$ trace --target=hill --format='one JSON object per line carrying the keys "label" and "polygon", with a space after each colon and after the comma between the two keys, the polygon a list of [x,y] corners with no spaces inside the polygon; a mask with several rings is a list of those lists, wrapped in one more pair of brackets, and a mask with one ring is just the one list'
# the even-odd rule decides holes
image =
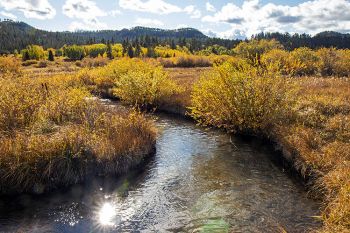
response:
{"label": "hill", "polygon": [[331,31],[324,31],[313,36],[306,34],[293,34],[285,33],[283,34],[278,32],[272,33],[260,33],[252,37],[258,39],[275,39],[279,41],[286,49],[291,50],[296,48],[305,46],[313,49],[323,47],[334,47],[339,49],[343,49],[350,48],[350,34],[345,34],[337,32]]}
{"label": "hill", "polygon": [[[211,45],[219,45],[231,49],[242,40],[233,40],[208,37],[198,30],[193,28],[185,28],[170,30],[142,27],[135,27],[130,29],[114,30],[86,31],[68,32],[54,32],[37,29],[23,22],[17,22],[10,20],[0,21],[0,54],[11,53],[15,50],[20,50],[31,44],[41,45],[46,48],[59,48],[66,44],[68,45],[75,44],[84,44],[105,43],[110,40],[113,43],[121,43],[125,40],[134,41],[137,39],[145,47],[165,44],[173,46],[177,45],[186,46],[192,51],[199,50]],[[251,37],[257,39],[276,39],[288,50],[292,50],[296,48],[304,46],[312,48],[327,47],[335,47],[341,49],[350,48],[350,34],[346,34],[330,31],[325,31],[312,36],[307,34],[271,33],[260,33]]]}
{"label": "hill", "polygon": [[86,44],[104,42],[108,40],[115,42],[121,42],[126,39],[133,40],[137,38],[146,37],[150,40],[152,39],[158,42],[166,40],[175,40],[177,41],[185,39],[185,40],[194,39],[200,41],[204,41],[208,39],[208,37],[196,29],[190,28],[184,28],[172,30],[168,30],[153,28],[139,27],[135,27],[131,29],[113,30],[90,31],[66,32],[53,32],[37,29],[23,22],[17,22],[9,20],[0,21],[0,53],[12,52],[16,49],[22,49],[31,44],[36,44],[44,46],[46,48],[52,47],[53,48],[57,48],[61,47],[65,44]]}

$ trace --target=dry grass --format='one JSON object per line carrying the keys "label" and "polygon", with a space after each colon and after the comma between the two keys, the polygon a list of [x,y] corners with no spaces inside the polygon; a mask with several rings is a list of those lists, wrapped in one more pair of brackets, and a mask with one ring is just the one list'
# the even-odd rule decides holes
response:
{"label": "dry grass", "polygon": [[191,103],[191,98],[190,98],[192,91],[193,85],[200,77],[203,73],[213,68],[168,68],[164,69],[169,73],[170,78],[174,80],[177,84],[183,88],[182,92],[171,96],[167,98],[163,99],[162,103],[159,107],[159,109],[165,111],[185,115],[187,108]]}
{"label": "dry grass", "polygon": [[297,110],[298,118],[293,124],[284,126],[275,132],[271,132],[279,139],[284,147],[289,149],[296,155],[295,159],[300,168],[305,172],[312,172],[317,174],[316,189],[319,192],[323,192],[325,196],[325,210],[323,215],[326,231],[333,231],[344,232],[350,230],[350,143],[350,80],[338,78],[316,78],[306,77],[297,81],[300,87],[299,100]]}
{"label": "dry grass", "polygon": [[17,58],[10,56],[8,57],[4,56],[0,56],[0,74],[3,73],[16,73],[20,71],[20,62]]}
{"label": "dry grass", "polygon": [[[281,146],[286,156],[290,158],[303,175],[313,177],[312,193],[320,198],[324,199],[324,209],[322,217],[324,221],[324,227],[319,231],[330,232],[349,232],[350,228],[350,80],[345,78],[323,78],[306,77],[295,79],[295,83],[299,88],[298,99],[295,111],[297,114],[285,121],[285,123],[279,126],[272,127],[266,133]],[[170,76],[180,84],[186,87],[186,91],[176,98],[176,103],[184,107],[189,106],[192,86],[198,79],[200,75],[208,69],[168,69]]]}
{"label": "dry grass", "polygon": [[166,68],[177,67],[191,68],[196,67],[211,67],[213,64],[209,57],[192,55],[186,55],[182,56],[169,58],[160,58],[156,59]]}
{"label": "dry grass", "polygon": [[[306,77],[294,79],[294,83],[300,88],[295,109],[296,114],[292,115],[281,124],[270,128],[264,133],[281,145],[286,156],[294,162],[296,167],[303,175],[311,175],[314,179],[314,194],[324,198],[325,204],[323,213],[324,227],[321,231],[328,232],[349,232],[350,226],[350,123],[350,79],[335,78]],[[85,126],[68,124],[61,125],[56,129],[57,123],[52,125],[52,121],[44,121],[39,124],[25,123],[30,117],[19,117],[15,113],[10,116],[15,118],[14,122],[21,125],[31,124],[37,131],[44,132],[39,140],[35,134],[32,141],[23,139],[26,132],[25,127],[11,136],[21,138],[13,148],[28,148],[29,142],[34,143],[43,140],[51,134],[60,136],[51,137],[51,141],[58,137],[57,142],[48,142],[49,147],[45,149],[39,149],[44,151],[54,148],[56,144],[61,145],[73,154],[79,154],[79,150],[70,147],[74,145],[84,145],[78,148],[88,148],[89,154],[110,155],[109,146],[99,146],[103,145],[113,145],[115,137],[97,134],[91,139],[91,131],[84,131]],[[169,68],[165,69],[176,83],[183,87],[184,91],[178,94],[163,98],[160,109],[176,113],[185,114],[186,109],[191,105],[191,96],[193,84],[197,82],[202,74],[213,68]],[[105,67],[92,69],[83,69],[77,77],[67,83],[77,82],[93,91],[109,90],[115,87],[115,82],[124,74],[135,67],[135,63],[130,63],[122,60],[113,62]],[[151,138],[152,133],[147,134],[151,127],[146,122],[135,128],[132,132],[143,132]],[[125,137],[128,147],[132,137],[139,134],[134,134]],[[102,133],[106,131],[105,126],[100,125]],[[61,134],[65,129],[71,133]],[[134,120],[135,124],[144,118]],[[134,129],[133,125],[124,132],[129,132],[130,128]],[[140,141],[134,145],[143,145]],[[135,141],[143,140],[143,136]],[[73,132],[83,132],[78,135]],[[76,141],[71,144],[66,142]],[[8,115],[5,119],[11,119]],[[9,137],[2,133],[3,137]],[[88,144],[92,142],[97,144]]]}
{"label": "dry grass", "polygon": [[141,114],[137,112],[119,112],[104,106],[97,100],[92,97],[80,80],[73,76],[59,76],[33,78],[8,76],[0,78],[0,174],[2,178],[0,182],[0,193],[5,194],[27,192],[41,193],[56,188],[84,181],[88,177],[94,175],[112,175],[119,174],[140,163],[145,156],[152,152],[155,141],[155,130],[152,123]]}

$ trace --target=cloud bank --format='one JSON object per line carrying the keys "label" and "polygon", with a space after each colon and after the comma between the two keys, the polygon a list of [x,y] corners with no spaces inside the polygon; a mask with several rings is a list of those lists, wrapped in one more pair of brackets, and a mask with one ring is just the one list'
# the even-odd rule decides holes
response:
{"label": "cloud bank", "polygon": [[308,1],[295,6],[281,5],[270,3],[262,5],[259,0],[245,0],[241,7],[232,3],[228,3],[222,7],[219,11],[212,15],[207,15],[202,18],[203,23],[226,24],[230,26],[230,29],[223,32],[218,33],[219,36],[228,38],[247,37],[260,32],[288,32],[307,33],[314,34],[321,31],[332,30],[346,32],[350,31],[350,2],[346,0],[318,0]]}
{"label": "cloud bank", "polygon": [[[1,0],[0,2],[0,6],[4,8],[6,11],[10,11],[14,10],[22,12],[26,18],[45,19],[51,19],[56,15],[56,11],[53,7],[49,2],[48,0]],[[6,12],[7,16],[12,16],[12,19],[14,15],[8,12]]]}

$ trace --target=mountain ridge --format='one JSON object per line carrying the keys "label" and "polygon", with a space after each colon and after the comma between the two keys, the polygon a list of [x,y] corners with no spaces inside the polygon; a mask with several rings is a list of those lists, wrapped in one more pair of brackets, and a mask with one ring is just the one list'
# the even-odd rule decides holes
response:
{"label": "mountain ridge", "polygon": [[[24,22],[8,20],[0,20],[0,54],[12,53],[15,50],[20,50],[31,44],[36,44],[44,46],[46,48],[59,48],[66,44],[88,44],[105,42],[110,41],[114,43],[121,43],[125,40],[133,41],[142,37],[144,41],[149,40],[153,45],[164,44],[172,45],[173,44],[191,46],[196,49],[216,44],[223,46],[230,49],[243,40],[233,40],[209,37],[197,29],[193,28],[165,29],[137,26],[129,29],[113,30],[79,31],[74,32],[66,31],[49,31],[36,28]],[[324,31],[313,36],[306,34],[294,34],[274,32],[272,33],[260,33],[251,37],[258,39],[275,39],[285,46],[286,49],[291,50],[298,47],[306,46],[312,48],[327,47],[350,48],[350,34],[343,33],[332,31]]]}

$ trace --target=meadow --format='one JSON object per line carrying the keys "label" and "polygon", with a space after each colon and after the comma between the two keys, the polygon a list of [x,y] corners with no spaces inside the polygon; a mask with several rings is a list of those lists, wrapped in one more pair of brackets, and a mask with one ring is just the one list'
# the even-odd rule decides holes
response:
{"label": "meadow", "polygon": [[[203,126],[221,128],[230,133],[252,135],[270,140],[300,175],[305,178],[312,197],[322,199],[324,204],[322,218],[324,225],[320,232],[350,232],[350,104],[350,51],[331,48],[310,49],[305,47],[287,51],[277,41],[253,40],[241,43],[227,54],[215,54],[204,50],[194,54],[183,48],[160,47],[150,51],[145,48],[134,48],[132,56],[124,52],[121,45],[69,46],[53,52],[57,56],[49,61],[43,60],[49,52],[39,48],[28,47],[21,55],[0,58],[1,83],[0,122],[0,158],[1,188],[2,192],[17,190],[26,191],[43,186],[47,189],[83,181],[93,164],[98,164],[96,174],[118,173],[140,162],[143,156],[150,153],[155,140],[155,131],[152,123],[137,111],[129,113],[114,112],[99,103],[93,96],[117,99],[140,110],[160,110],[191,117]],[[121,159],[126,162],[122,168],[115,165]],[[38,177],[33,174],[45,174]],[[60,172],[54,171],[58,167]]]}

